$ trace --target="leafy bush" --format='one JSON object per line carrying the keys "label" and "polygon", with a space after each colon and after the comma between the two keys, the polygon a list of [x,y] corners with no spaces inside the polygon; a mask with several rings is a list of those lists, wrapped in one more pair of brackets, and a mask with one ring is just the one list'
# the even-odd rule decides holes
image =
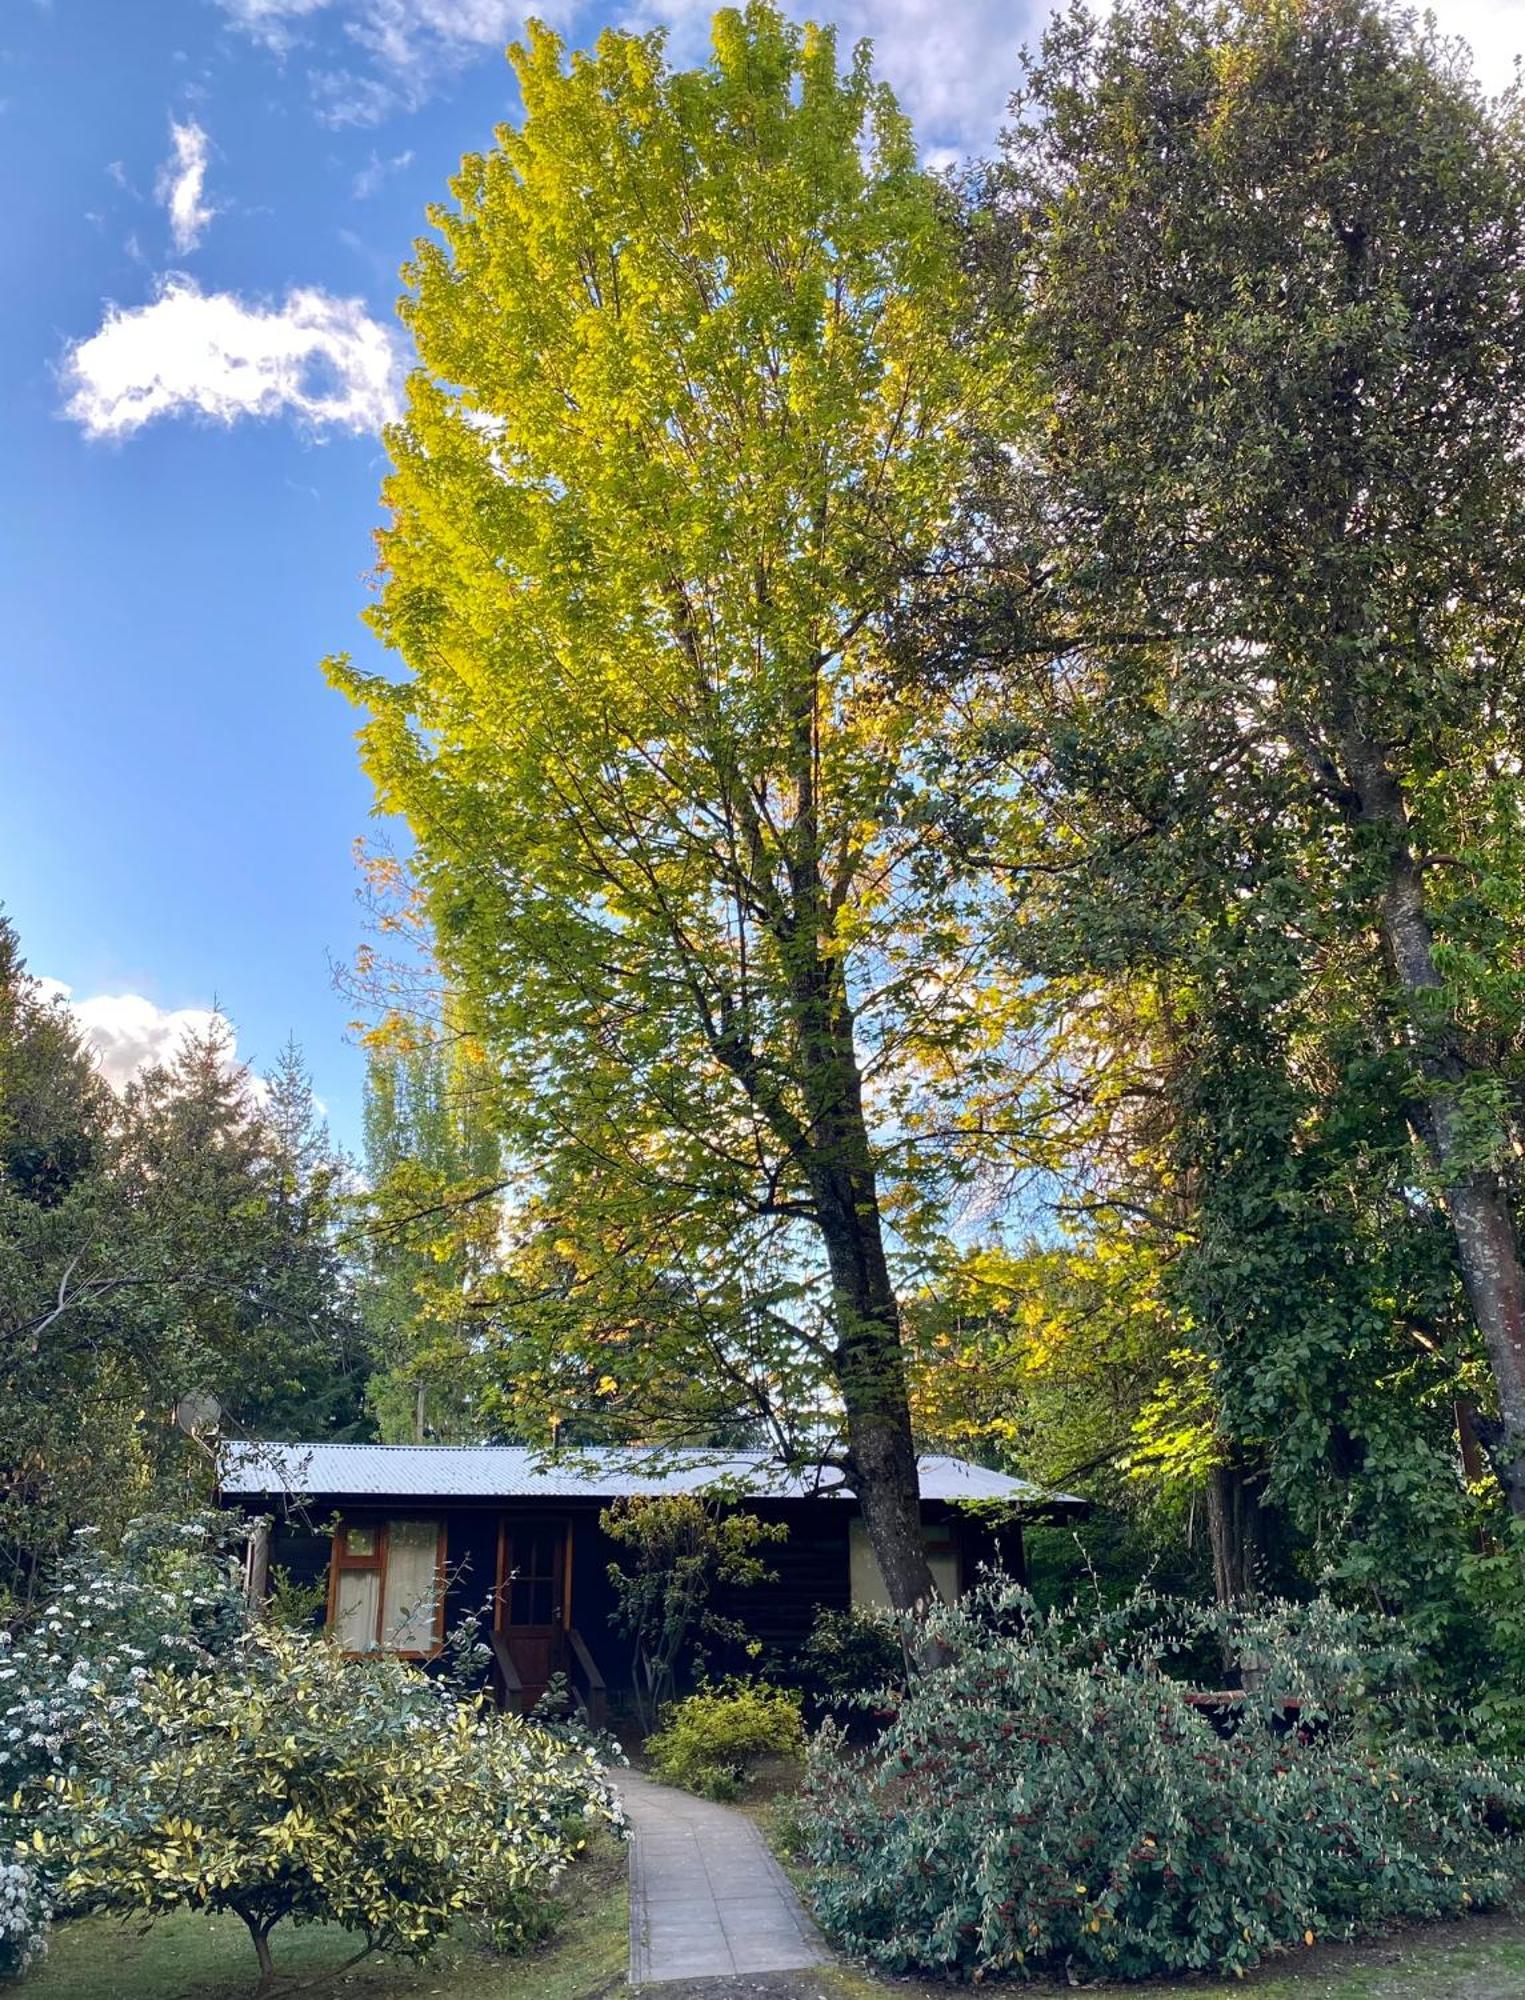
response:
{"label": "leafy bush", "polygon": [[[1272,1950],[1402,1917],[1430,1917],[1495,1903],[1509,1892],[1525,1805],[1519,1774],[1489,1766],[1465,1745],[1450,1745],[1407,1705],[1413,1697],[1402,1635],[1321,1606],[1281,1607],[1240,1623],[1234,1639],[1258,1670],[1244,1725],[1225,1741],[1212,1732],[1161,1663],[1187,1654],[1213,1620],[1142,1596],[1108,1617],[1042,1613],[1023,1591],[993,1584],[925,1621],[949,1662],[912,1683],[873,1756],[853,1751],[830,1725],[816,1740],[798,1817],[807,1856],[817,1867],[816,1912],[838,1943],[892,1971],[1136,1978],[1190,1970],[1242,1971]],[[1277,1733],[1287,1698],[1297,1701],[1297,1727]]]}
{"label": "leafy bush", "polygon": [[116,1551],[107,1551],[95,1530],[80,1530],[61,1565],[49,1601],[39,1616],[15,1632],[0,1632],[0,1791],[15,1794],[68,1763],[79,1726],[104,1700],[127,1693],[154,1670],[191,1671],[204,1667],[246,1630],[247,1616],[237,1562],[229,1552],[230,1523],[216,1515],[201,1515],[182,1522],[153,1515],[130,1522]]}
{"label": "leafy bush", "polygon": [[77,1533],[41,1611],[15,1630],[0,1631],[0,1854],[14,1857],[0,1863],[0,1978],[16,1977],[43,1952],[52,1906],[56,1855],[40,1855],[33,1841],[47,1819],[48,1780],[77,1762],[79,1730],[104,1701],[126,1696],[153,1672],[189,1673],[207,1665],[246,1629],[246,1615],[237,1561],[230,1552],[231,1525],[221,1516],[203,1515],[183,1522],[152,1515],[130,1522],[117,1549],[108,1551],[94,1529]]}
{"label": "leafy bush", "polygon": [[647,1751],[659,1776],[667,1782],[711,1798],[726,1799],[737,1797],[754,1766],[766,1756],[797,1758],[805,1746],[799,1694],[761,1681],[733,1677],[715,1687],[707,1687],[664,1710],[662,1730],[647,1740]]}
{"label": "leafy bush", "polygon": [[846,1610],[819,1610],[810,1635],[798,1652],[794,1677],[815,1709],[826,1712],[897,1687],[904,1678],[905,1660],[899,1629],[892,1614],[857,1608]]}
{"label": "leafy bush", "polygon": [[36,1868],[19,1859],[0,1863],[0,1980],[18,1979],[44,1953],[51,1908],[46,1882]]}
{"label": "leafy bush", "polygon": [[265,1983],[274,1977],[268,1936],[282,1920],[337,1922],[364,1940],[356,1957],[380,1949],[421,1959],[463,1913],[476,1919],[501,1948],[519,1943],[546,1928],[551,1887],[597,1823],[620,1824],[620,1812],[594,1758],[526,1722],[466,1703],[395,1659],[346,1659],[328,1642],[265,1627],[214,1667],[185,1676],[162,1668],[102,1704],[79,1728],[75,1773],[53,1777],[49,1837],[67,1857],[60,1888],[71,1906],[152,1917],[177,1906],[236,1914],[250,1930]]}

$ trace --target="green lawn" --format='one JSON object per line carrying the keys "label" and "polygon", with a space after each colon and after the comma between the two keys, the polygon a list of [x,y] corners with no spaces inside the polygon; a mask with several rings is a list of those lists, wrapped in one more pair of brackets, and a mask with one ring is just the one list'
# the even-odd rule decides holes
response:
{"label": "green lawn", "polygon": [[[518,1958],[492,1958],[464,1943],[445,1945],[422,1967],[375,1958],[335,1977],[324,1977],[354,1954],[355,1941],[348,1933],[324,1927],[276,1930],[271,1944],[278,1968],[293,1977],[282,1993],[316,1980],[313,1991],[348,2000],[419,2000],[597,2000],[624,1984],[628,1962],[628,1913],[624,1850],[609,1842],[571,1870],[565,1882],[567,1921],[549,1944]],[[18,2000],[249,2000],[257,1980],[249,1936],[236,1920],[180,1914],[158,1923],[148,1933],[97,1917],[59,1927],[44,1965],[18,1989]]]}

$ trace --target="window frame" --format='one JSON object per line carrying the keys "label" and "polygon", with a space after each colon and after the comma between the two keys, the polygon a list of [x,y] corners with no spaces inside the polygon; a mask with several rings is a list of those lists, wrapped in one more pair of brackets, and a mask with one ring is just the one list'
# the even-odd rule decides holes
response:
{"label": "window frame", "polygon": [[[340,1576],[348,1572],[376,1574],[378,1582],[375,1627],[376,1644],[367,1648],[340,1647],[346,1658],[382,1657],[424,1661],[435,1658],[444,1646],[446,1613],[447,1516],[424,1511],[383,1515],[368,1513],[341,1515],[333,1534],[330,1554],[325,1631],[337,1640],[336,1613]],[[385,1615],[391,1526],[395,1520],[434,1522],[436,1531],[434,1631],[429,1647],[405,1648],[382,1644],[382,1621]],[[375,1538],[374,1552],[368,1556],[351,1555],[347,1546],[350,1530],[370,1532]]]}

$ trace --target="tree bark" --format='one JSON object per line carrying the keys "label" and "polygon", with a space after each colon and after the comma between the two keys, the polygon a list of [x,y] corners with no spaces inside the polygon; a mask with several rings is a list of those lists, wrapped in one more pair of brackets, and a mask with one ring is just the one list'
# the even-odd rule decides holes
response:
{"label": "tree bark", "polygon": [[245,1911],[239,1911],[251,1936],[258,1961],[260,1975],[256,1989],[256,1995],[263,1995],[269,1992],[277,1977],[268,1941],[269,1924],[261,1921]]}
{"label": "tree bark", "polygon": [[839,1047],[836,1081],[841,1095],[830,1130],[820,1135],[812,1178],[815,1205],[831,1278],[836,1326],[835,1371],[843,1403],[851,1480],[890,1601],[898,1612],[909,1613],[934,1601],[935,1591],[922,1530],[918,1471],[911,1423],[899,1308],[889,1270],[855,1057]]}
{"label": "tree bark", "polygon": [[817,792],[820,659],[801,686],[795,717],[794,768],[798,806],[787,860],[791,909],[775,935],[789,975],[796,1057],[808,1119],[802,1165],[829,1263],[836,1336],[834,1370],[844,1409],[849,1473],[891,1605],[908,1615],[936,1600],[924,1536],[899,1310],[887,1258],[857,1050],[856,1027],[841,954],[835,949],[833,899],[824,881]]}
{"label": "tree bark", "polygon": [[1477,1428],[1513,1515],[1525,1519],[1525,1267],[1506,1191],[1494,1167],[1478,1157],[1477,1132],[1468,1128],[1460,1093],[1472,1072],[1447,1017],[1420,863],[1414,851],[1404,793],[1380,746],[1356,722],[1347,720],[1342,745],[1359,822],[1379,830],[1387,844],[1386,875],[1380,899],[1384,947],[1397,982],[1409,1003],[1411,1044],[1427,1090],[1419,1131],[1439,1175],[1466,1295],[1489,1359],[1499,1404],[1498,1420]]}
{"label": "tree bark", "polygon": [[269,1595],[271,1524],[270,1519],[261,1517],[252,1524],[246,1548],[245,1579],[245,1598],[251,1616],[257,1619],[263,1615]]}
{"label": "tree bark", "polygon": [[1209,1473],[1205,1497],[1208,1528],[1213,1557],[1215,1598],[1221,1609],[1230,1610],[1247,1601],[1257,1586],[1257,1570],[1264,1551],[1264,1524],[1258,1496],[1241,1465],[1230,1462],[1214,1466]]}

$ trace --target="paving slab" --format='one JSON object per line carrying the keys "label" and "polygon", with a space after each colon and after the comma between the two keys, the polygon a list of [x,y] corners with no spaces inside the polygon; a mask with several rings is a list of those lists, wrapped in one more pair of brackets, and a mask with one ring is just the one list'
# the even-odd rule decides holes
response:
{"label": "paving slab", "polygon": [[827,1963],[827,1955],[814,1928],[758,1828],[735,1808],[693,1797],[633,1772],[618,1772],[614,1778],[630,1819],[630,1983],[645,1985],[807,1969]]}

